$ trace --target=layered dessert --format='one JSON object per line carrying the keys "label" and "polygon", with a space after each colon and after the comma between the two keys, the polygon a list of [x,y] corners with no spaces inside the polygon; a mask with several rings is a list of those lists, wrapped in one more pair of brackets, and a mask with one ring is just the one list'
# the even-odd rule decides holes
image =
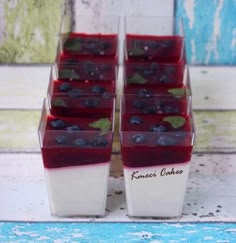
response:
{"label": "layered dessert", "polygon": [[70,82],[72,81],[57,79],[51,75],[48,91],[48,95],[50,102],[50,110],[53,115],[68,116],[95,116],[93,117],[102,116],[112,116],[115,96],[116,93],[115,88],[115,80],[101,82],[88,80],[76,82],[76,81]]}
{"label": "layered dessert", "polygon": [[82,56],[84,55],[93,57],[96,56],[105,56],[110,58],[114,58],[117,56],[118,38],[117,34],[92,34],[73,32],[71,32],[67,34],[63,34],[61,37],[60,44],[60,48],[67,54],[74,54]]}
{"label": "layered dessert", "polygon": [[124,168],[124,174],[128,212],[128,216],[159,217],[176,217],[181,215],[189,170],[193,144],[194,136],[194,130],[191,116],[175,115],[176,116],[158,115],[135,115],[122,113],[121,118],[120,136],[121,144],[121,151]]}
{"label": "layered dessert", "polygon": [[180,18],[172,17],[167,17],[155,16],[151,17],[131,16],[127,16],[125,19],[125,57],[130,60],[147,61],[154,61],[172,63],[178,62],[181,59],[183,59],[184,53],[184,41],[183,26]]}
{"label": "layered dessert", "polygon": [[168,62],[164,63],[158,62],[146,62],[138,60],[135,61],[131,59],[126,59],[124,68],[125,72],[125,82],[128,84],[142,84],[140,85],[152,84],[156,86],[180,86],[183,84],[184,76],[185,64],[185,60],[179,59],[175,62]]}
{"label": "layered dessert", "polygon": [[156,61],[175,62],[179,60],[183,56],[184,48],[184,37],[182,36],[160,35],[162,36],[154,35],[131,34],[126,34],[126,54],[129,59],[137,60],[152,61]]}
{"label": "layered dessert", "polygon": [[63,15],[61,24],[60,29],[60,37],[59,46],[60,50],[68,54],[75,54],[79,56],[95,57],[104,56],[110,58],[114,58],[118,56],[118,49],[119,21],[119,17],[114,15],[98,15],[94,16],[88,15],[81,15],[74,13],[68,13]]}
{"label": "layered dessert", "polygon": [[167,114],[171,115],[180,114],[184,115],[189,113],[190,107],[191,98],[189,89],[183,88],[173,88],[160,90],[155,93],[155,88],[149,87],[145,88],[141,87],[137,88],[138,87],[129,87],[125,87],[127,94],[123,95],[122,100],[123,112],[131,114],[144,114],[148,115],[155,114]]}
{"label": "layered dessert", "polygon": [[58,55],[56,61],[58,65],[58,73],[59,79],[68,80],[84,81],[85,80],[108,81],[116,80],[117,74],[117,60],[113,59],[94,57],[93,58],[87,57],[83,57],[71,54],[71,55],[66,54],[63,52]]}
{"label": "layered dessert", "polygon": [[113,132],[113,117],[103,117],[99,118],[85,117],[75,117],[55,116],[49,113],[46,102],[45,101],[39,128],[39,135],[43,161],[46,181],[52,215],[63,216],[92,215],[104,215],[105,209],[107,189],[107,185],[111,155]]}

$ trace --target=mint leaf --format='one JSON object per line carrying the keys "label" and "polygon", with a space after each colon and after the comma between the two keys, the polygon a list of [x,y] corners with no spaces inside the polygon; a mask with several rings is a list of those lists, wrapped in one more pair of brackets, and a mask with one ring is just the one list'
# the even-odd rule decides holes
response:
{"label": "mint leaf", "polygon": [[60,98],[55,98],[57,99],[52,100],[52,106],[61,107],[67,107],[67,105],[64,100]]}
{"label": "mint leaf", "polygon": [[140,75],[136,73],[131,76],[132,77],[127,78],[127,83],[132,84],[146,84],[147,82],[147,80],[145,79]]}
{"label": "mint leaf", "polygon": [[140,48],[142,47],[135,46],[129,50],[129,55],[136,55],[134,56],[139,55],[145,54],[144,53],[144,49]]}
{"label": "mint leaf", "polygon": [[78,38],[68,38],[64,43],[63,47],[65,50],[72,51],[80,51],[81,47],[81,40]]}
{"label": "mint leaf", "polygon": [[59,78],[62,79],[70,79],[70,80],[74,79],[78,79],[80,78],[78,74],[73,71],[75,70],[67,69],[63,69],[59,71]]}
{"label": "mint leaf", "polygon": [[89,124],[89,127],[100,129],[102,132],[106,132],[110,130],[111,128],[112,123],[111,122],[108,118],[102,118],[98,120]]}
{"label": "mint leaf", "polygon": [[167,117],[166,117],[162,120],[168,122],[169,122],[173,128],[177,128],[182,127],[185,123],[185,118],[181,116],[169,116]]}
{"label": "mint leaf", "polygon": [[169,89],[168,92],[176,97],[181,97],[185,95],[186,93],[186,89],[182,88],[172,88],[174,89]]}

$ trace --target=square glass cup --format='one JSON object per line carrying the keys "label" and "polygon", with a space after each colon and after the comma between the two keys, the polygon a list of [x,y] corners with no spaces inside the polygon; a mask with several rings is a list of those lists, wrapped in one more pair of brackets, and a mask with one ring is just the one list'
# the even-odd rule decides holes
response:
{"label": "square glass cup", "polygon": [[67,54],[87,55],[92,56],[97,56],[114,57],[118,56],[118,51],[119,24],[119,17],[114,15],[80,15],[73,13],[63,14],[61,25],[59,39],[59,48],[63,49]]}
{"label": "square glass cup", "polygon": [[117,59],[108,59],[103,57],[93,58],[82,56],[70,55],[63,53],[57,52],[56,60],[55,63],[57,64],[58,74],[59,79],[83,81],[85,80],[108,81],[112,81],[116,80],[118,71],[118,66]]}
{"label": "square glass cup", "polygon": [[116,80],[103,81],[91,80],[78,81],[72,80],[72,81],[65,79],[60,79],[58,73],[58,67],[55,63],[51,68],[51,71],[48,89],[48,93],[49,107],[51,114],[55,115],[75,117],[78,116],[83,117],[81,116],[99,117],[103,116],[108,117],[112,117],[115,103],[116,91],[115,92],[116,84]]}
{"label": "square glass cup", "polygon": [[177,61],[183,58],[184,54],[184,35],[183,26],[181,18],[174,17],[160,16],[142,16],[125,16],[125,54],[128,59],[146,60],[150,60],[170,62]]}
{"label": "square glass cup", "polygon": [[114,121],[113,117],[105,117],[99,118],[87,117],[89,118],[53,116],[49,111],[46,99],[43,106],[42,114],[38,130],[39,138],[41,149],[46,182],[51,211],[52,215],[63,216],[104,216],[107,194],[107,189],[110,163],[111,159],[113,135],[114,131]]}
{"label": "square glass cup", "polygon": [[175,62],[164,62],[150,61],[152,62],[146,61],[141,61],[130,59],[126,59],[124,62],[124,79],[126,84],[139,84],[144,85],[169,86],[179,86],[183,85],[186,81],[187,77],[185,73],[187,68],[185,60],[181,59]]}
{"label": "square glass cup", "polygon": [[168,115],[164,114],[162,115],[156,114],[152,115],[134,114],[127,113],[121,101],[120,130],[120,134],[121,152],[123,165],[128,215],[136,217],[164,217],[168,218],[181,216],[189,172],[190,165],[195,134],[193,119],[191,111],[188,115]]}
{"label": "square glass cup", "polygon": [[136,114],[151,115],[155,114],[164,115],[176,115],[180,114],[184,115],[188,115],[191,111],[192,92],[191,89],[189,72],[187,66],[185,66],[183,78],[179,83],[174,85],[160,84],[161,85],[144,83],[145,84],[133,83],[125,83],[123,87],[122,104],[123,112],[126,113],[135,115]]}

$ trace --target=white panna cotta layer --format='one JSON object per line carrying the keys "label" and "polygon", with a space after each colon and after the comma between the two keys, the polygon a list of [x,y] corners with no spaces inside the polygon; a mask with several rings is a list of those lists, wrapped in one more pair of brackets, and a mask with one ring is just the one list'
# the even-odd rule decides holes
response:
{"label": "white panna cotta layer", "polygon": [[75,166],[56,168],[45,168],[45,178],[47,186],[48,192],[51,211],[52,215],[63,216],[104,216],[107,196],[107,192],[109,171],[110,161],[106,163],[95,164]]}
{"label": "white panna cotta layer", "polygon": [[124,167],[124,177],[125,181],[126,197],[128,212],[128,216],[156,217],[177,217],[181,215],[183,206],[184,199],[190,166],[190,162],[185,163],[165,165],[158,166],[140,167],[132,168],[128,167]]}

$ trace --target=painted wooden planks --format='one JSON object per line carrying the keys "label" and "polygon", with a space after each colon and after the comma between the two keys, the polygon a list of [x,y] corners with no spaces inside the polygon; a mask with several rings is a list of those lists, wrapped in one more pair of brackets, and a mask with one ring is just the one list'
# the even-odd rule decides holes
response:
{"label": "painted wooden planks", "polygon": [[176,15],[182,17],[185,29],[187,60],[192,64],[210,65],[214,64],[229,65],[236,65],[236,26],[235,21],[236,3],[234,0],[229,0],[225,1],[221,0],[212,1],[198,0],[176,0]]}
{"label": "painted wooden planks", "polygon": [[[235,154],[194,154],[192,158],[192,163],[190,171],[182,217],[176,219],[130,218],[126,216],[126,208],[124,184],[124,180],[123,176],[112,169],[109,179],[107,199],[106,216],[101,218],[93,217],[61,218],[51,216],[48,201],[46,186],[44,178],[41,155],[38,153],[33,154],[19,153],[12,154],[0,153],[0,186],[1,190],[0,211],[0,221],[6,220],[15,221],[28,221],[69,222],[151,222],[210,222],[235,222],[236,214],[235,202],[236,198],[236,182],[234,179],[236,175]],[[113,161],[120,161],[119,155],[114,155]]]}
{"label": "painted wooden planks", "polygon": [[[236,111],[226,111],[222,112],[216,111],[195,111],[194,116],[196,131],[196,143],[194,149],[195,152],[227,152],[229,153],[236,152]],[[41,113],[41,110],[0,110],[0,152],[30,152],[40,151],[37,130]],[[118,126],[119,115],[117,112],[116,119],[116,129],[113,148],[114,153],[118,153],[120,148]]]}

